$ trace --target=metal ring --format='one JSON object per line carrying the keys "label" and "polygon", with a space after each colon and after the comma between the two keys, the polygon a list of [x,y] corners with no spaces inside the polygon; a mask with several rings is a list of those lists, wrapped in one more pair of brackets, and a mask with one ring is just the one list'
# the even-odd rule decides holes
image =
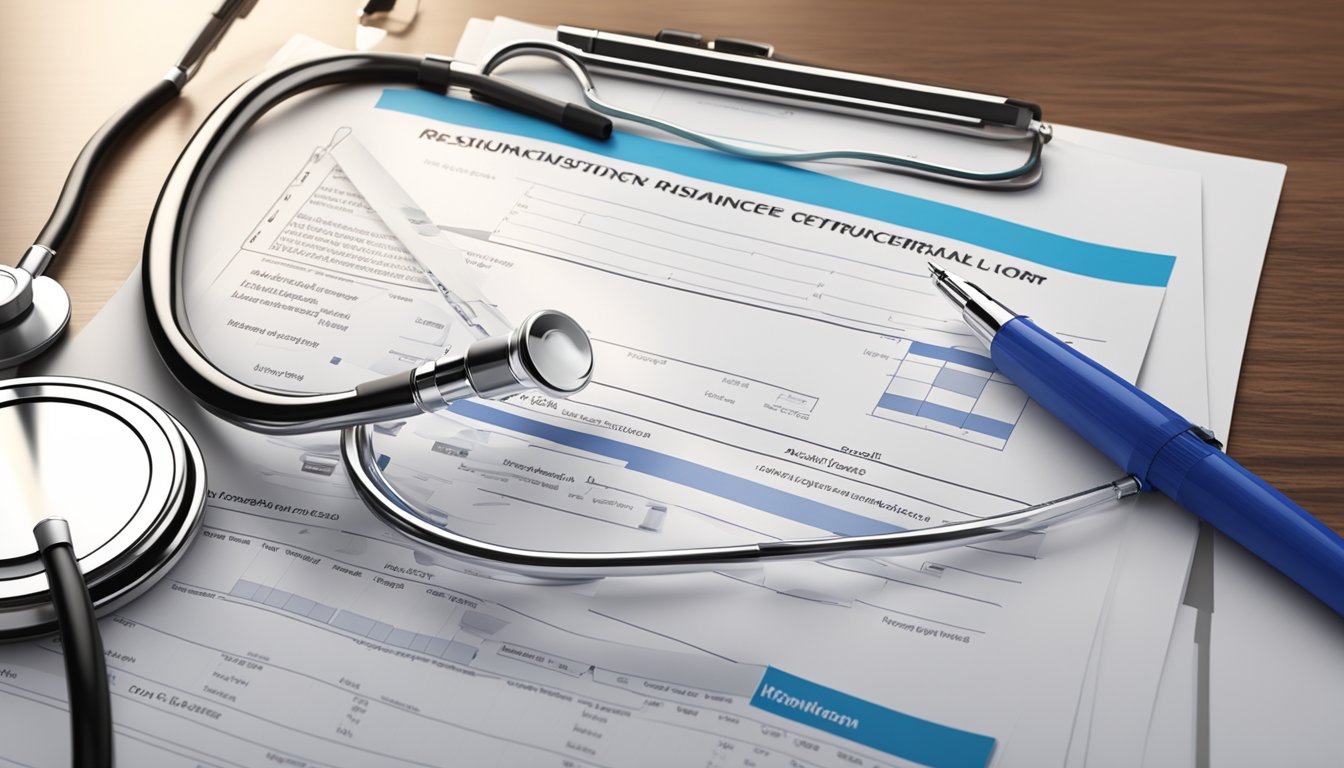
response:
{"label": "metal ring", "polygon": [[[48,376],[13,379],[0,384],[0,409],[30,403],[55,402],[86,407],[115,418],[144,446],[151,470],[139,508],[125,512],[126,520],[107,541],[97,542],[91,552],[81,547],[77,520],[73,538],[97,614],[106,615],[146,591],[181,558],[201,523],[206,491],[204,460],[194,439],[173,417],[143,396],[114,385],[86,379]],[[35,547],[30,558],[13,558],[0,562],[0,641],[30,639],[56,631],[56,616],[47,594],[47,584]]]}

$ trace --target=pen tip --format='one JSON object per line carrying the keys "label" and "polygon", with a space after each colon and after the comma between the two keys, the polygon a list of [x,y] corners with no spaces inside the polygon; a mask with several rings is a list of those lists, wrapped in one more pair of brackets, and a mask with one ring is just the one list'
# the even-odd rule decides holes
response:
{"label": "pen tip", "polygon": [[926,262],[931,274],[935,277],[941,277],[945,275],[944,271],[937,266],[931,262]]}

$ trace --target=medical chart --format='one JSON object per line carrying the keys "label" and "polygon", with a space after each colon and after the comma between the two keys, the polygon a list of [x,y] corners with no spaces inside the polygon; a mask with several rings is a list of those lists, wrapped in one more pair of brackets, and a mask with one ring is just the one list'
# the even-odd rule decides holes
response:
{"label": "medical chart", "polygon": [[[580,550],[644,549],[873,532],[968,520],[1102,484],[1118,474],[1006,381],[926,278],[928,260],[967,275],[1131,379],[1138,373],[1167,280],[1183,247],[1173,222],[1186,202],[1152,178],[1159,170],[1098,157],[1134,195],[1133,242],[1085,239],[797,169],[750,164],[635,135],[600,146],[486,105],[415,92],[357,89],[310,104],[306,118],[260,126],[202,203],[203,232],[189,284],[188,317],[198,344],[229,375],[276,390],[330,391],[455,352],[543,307],[570,312],[594,337],[595,377],[588,389],[565,402],[526,392],[502,402],[458,402],[449,412],[379,426],[373,439],[382,468],[429,519],[456,531],[512,545]],[[1062,761],[1063,744],[1013,741],[1021,717],[1073,707],[1115,555],[1122,515],[1104,512],[1052,530],[946,553],[555,586],[521,584],[409,543],[368,514],[346,481],[335,434],[289,437],[251,435],[193,413],[187,416],[209,459],[211,494],[204,533],[166,581],[104,623],[123,761],[229,765],[991,765],[1011,740],[1014,765]],[[49,642],[0,656],[0,692],[49,707],[17,707],[6,729],[62,727],[60,660]],[[339,160],[352,138],[369,151],[419,207],[382,211]],[[406,243],[386,221],[400,215],[423,242]],[[181,403],[175,383],[138,383]]]}

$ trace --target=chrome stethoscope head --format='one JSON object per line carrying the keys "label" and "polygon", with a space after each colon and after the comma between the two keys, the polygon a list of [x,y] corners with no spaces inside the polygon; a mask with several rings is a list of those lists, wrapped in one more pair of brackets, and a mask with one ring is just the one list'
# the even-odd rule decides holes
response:
{"label": "chrome stethoscope head", "polygon": [[464,357],[466,372],[473,385],[474,396],[495,399],[528,389],[536,389],[554,397],[564,398],[578,393],[589,383],[593,370],[593,354],[590,340],[586,332],[569,315],[553,310],[541,310],[530,315],[511,333],[506,336],[483,339],[472,344]]}
{"label": "chrome stethoscope head", "polygon": [[541,310],[530,315],[510,333],[476,340],[463,355],[449,356],[425,363],[416,369],[412,377],[415,401],[421,411],[429,413],[446,409],[455,400],[466,398],[499,399],[528,390],[539,390],[553,397],[564,398],[580,392],[590,381],[593,369],[593,354],[589,336],[570,316],[554,310]]}
{"label": "chrome stethoscope head", "polygon": [[0,265],[0,370],[17,366],[41,354],[57,340],[66,328],[70,317],[71,303],[68,294],[57,282],[43,273],[53,254],[50,250],[36,245],[29,248],[17,266]]}

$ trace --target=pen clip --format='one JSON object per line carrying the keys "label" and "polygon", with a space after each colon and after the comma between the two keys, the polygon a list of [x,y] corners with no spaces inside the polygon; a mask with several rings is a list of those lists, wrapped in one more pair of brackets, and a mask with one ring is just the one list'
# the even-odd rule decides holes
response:
{"label": "pen clip", "polygon": [[1221,441],[1217,439],[1213,431],[1206,427],[1193,424],[1189,430],[1204,442],[1216,448],[1221,451],[1224,450],[1224,445]]}

